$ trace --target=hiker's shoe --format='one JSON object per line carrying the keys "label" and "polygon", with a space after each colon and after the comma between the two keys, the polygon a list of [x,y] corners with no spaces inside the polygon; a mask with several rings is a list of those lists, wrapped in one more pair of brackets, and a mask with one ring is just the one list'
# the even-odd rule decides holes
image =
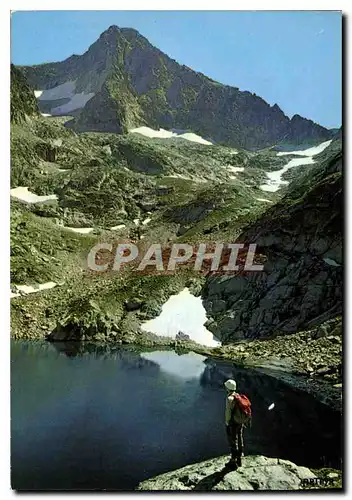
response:
{"label": "hiker's shoe", "polygon": [[238,467],[236,461],[233,459],[231,459],[225,466],[226,469],[232,470],[236,470]]}
{"label": "hiker's shoe", "polygon": [[242,465],[242,457],[239,457],[237,460],[237,467],[241,467]]}

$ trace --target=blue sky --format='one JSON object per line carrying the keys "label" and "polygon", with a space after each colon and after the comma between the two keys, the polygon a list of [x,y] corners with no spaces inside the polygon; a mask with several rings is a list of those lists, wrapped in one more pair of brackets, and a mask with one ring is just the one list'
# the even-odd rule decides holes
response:
{"label": "blue sky", "polygon": [[254,92],[271,104],[277,103],[288,116],[298,113],[327,127],[337,127],[341,125],[342,103],[341,16],[340,12],[308,11],[275,12],[173,11],[41,11],[23,12],[17,11],[12,15],[11,28],[11,61],[16,64],[34,64],[65,59],[74,53],[81,54],[111,25],[135,28],[148,38],[150,42],[179,62],[195,69],[220,82]]}

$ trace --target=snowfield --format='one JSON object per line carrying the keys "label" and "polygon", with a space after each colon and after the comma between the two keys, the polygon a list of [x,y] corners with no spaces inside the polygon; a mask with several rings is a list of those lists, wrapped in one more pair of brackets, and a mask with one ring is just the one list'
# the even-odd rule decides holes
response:
{"label": "snowfield", "polygon": [[54,200],[57,200],[57,195],[47,195],[39,196],[33,193],[28,190],[28,187],[16,187],[18,188],[11,189],[10,192],[10,196],[13,198],[26,203],[41,203]]}
{"label": "snowfield", "polygon": [[69,81],[65,83],[57,86],[50,89],[40,90],[35,91],[35,96],[41,101],[46,101],[63,99],[70,98],[73,96],[75,89],[75,81]]}
{"label": "snowfield", "polygon": [[305,150],[294,151],[288,152],[281,152],[277,153],[277,156],[293,155],[306,156],[313,156],[318,154],[325,150],[331,143],[333,141],[329,140],[318,145],[307,149]]}
{"label": "snowfield", "polygon": [[79,109],[83,108],[86,104],[96,93],[83,94],[85,93],[81,93],[79,94],[74,94],[69,102],[55,108],[51,109],[52,115],[63,115],[68,114],[73,111]]}
{"label": "snowfield", "polygon": [[236,175],[231,175],[228,177],[232,180],[236,180],[237,178],[237,177],[236,173],[245,171],[244,170],[244,167],[236,167],[229,165],[228,165],[224,168],[227,168],[228,171],[233,173]]}
{"label": "snowfield", "polygon": [[93,231],[93,228],[79,228],[69,227],[65,226],[65,229],[78,233],[83,234],[88,234]]}
{"label": "snowfield", "polygon": [[29,294],[38,292],[47,289],[55,288],[54,287],[58,284],[54,282],[48,282],[46,283],[33,286],[29,285],[15,285],[14,288],[19,291],[15,292],[11,292],[10,295],[11,298],[18,297],[22,295],[23,294]]}
{"label": "snowfield", "polygon": [[156,138],[163,139],[178,138],[183,139],[205,145],[213,145],[213,143],[204,139],[201,137],[191,132],[184,132],[178,133],[174,131],[168,131],[164,129],[155,130],[145,126],[143,126],[138,128],[132,129],[128,132],[133,133],[137,133],[149,138]]}
{"label": "snowfield", "polygon": [[200,297],[196,297],[191,294],[187,287],[177,295],[172,295],[167,302],[163,305],[161,314],[157,317],[148,321],[141,325],[142,330],[151,332],[157,335],[174,338],[180,330],[191,338],[190,339],[200,344],[208,346],[217,346],[221,343],[214,339],[213,334],[203,326],[207,319],[205,311]]}
{"label": "snowfield", "polygon": [[[76,81],[69,81],[65,83],[49,89],[41,90],[35,90],[34,93],[36,98],[40,101],[53,101],[63,99],[71,99],[66,103],[51,109],[51,115],[66,115],[75,110],[83,108],[86,104],[96,93],[75,93]],[[50,115],[44,114],[44,116],[50,116]]]}
{"label": "snowfield", "polygon": [[244,167],[236,167],[229,165],[227,165],[227,169],[232,172],[235,173],[239,172],[243,172],[244,171]]}
{"label": "snowfield", "polygon": [[258,201],[270,203],[273,203],[273,201],[267,199],[261,198],[254,198]]}
{"label": "snowfield", "polygon": [[268,183],[261,185],[260,188],[261,190],[269,192],[276,192],[281,186],[289,184],[288,182],[281,179],[283,174],[290,169],[299,166],[304,165],[315,164],[313,157],[326,149],[330,145],[332,141],[330,140],[314,147],[299,151],[281,152],[277,153],[277,156],[294,155],[302,156],[305,158],[294,158],[289,161],[283,168],[277,171],[271,172],[266,172]]}

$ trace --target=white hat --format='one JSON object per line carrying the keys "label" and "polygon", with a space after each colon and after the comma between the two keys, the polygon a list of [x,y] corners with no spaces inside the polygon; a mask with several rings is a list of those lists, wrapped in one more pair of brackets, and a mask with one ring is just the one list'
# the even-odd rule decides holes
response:
{"label": "white hat", "polygon": [[236,382],[234,380],[230,379],[226,381],[224,385],[225,385],[225,386],[228,390],[235,391],[236,389]]}

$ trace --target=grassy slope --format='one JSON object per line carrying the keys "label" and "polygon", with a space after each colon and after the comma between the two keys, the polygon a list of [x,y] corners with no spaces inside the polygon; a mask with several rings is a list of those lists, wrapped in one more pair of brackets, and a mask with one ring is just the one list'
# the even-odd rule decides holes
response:
{"label": "grassy slope", "polygon": [[[141,319],[154,316],[159,312],[160,306],[172,293],[176,293],[186,285],[200,283],[202,278],[186,270],[171,276],[146,276],[132,275],[127,278],[114,274],[94,276],[86,270],[86,255],[96,241],[111,241],[118,237],[135,241],[138,237],[133,219],[151,217],[151,222],[141,228],[145,247],[149,242],[186,241],[213,241],[227,235],[223,227],[236,211],[238,231],[250,216],[255,217],[267,208],[267,204],[256,201],[257,191],[249,185],[254,181],[252,172],[238,173],[238,179],[230,181],[226,165],[246,166],[251,154],[243,151],[234,156],[229,148],[193,144],[186,141],[150,141],[140,136],[88,133],[79,135],[63,126],[63,119],[45,119],[40,117],[25,125],[12,125],[12,187],[24,185],[37,194],[57,194],[59,202],[48,205],[25,205],[12,201],[11,239],[12,247],[11,262],[12,284],[29,284],[48,281],[59,281],[64,283],[55,289],[12,300],[12,330],[14,336],[40,337],[57,324],[70,324],[71,320],[88,330],[87,326],[98,318],[100,326],[94,335],[116,332],[122,337],[128,331],[137,331]],[[174,219],[172,214],[196,211],[211,202],[211,207],[189,221],[188,234],[178,236],[180,221]],[[137,298],[146,303],[138,313],[126,313],[123,302]],[[93,227],[95,232],[85,236],[65,230],[62,226]],[[117,234],[108,230],[111,226],[125,223],[126,227]],[[26,313],[31,315],[30,321],[26,321]]]}

